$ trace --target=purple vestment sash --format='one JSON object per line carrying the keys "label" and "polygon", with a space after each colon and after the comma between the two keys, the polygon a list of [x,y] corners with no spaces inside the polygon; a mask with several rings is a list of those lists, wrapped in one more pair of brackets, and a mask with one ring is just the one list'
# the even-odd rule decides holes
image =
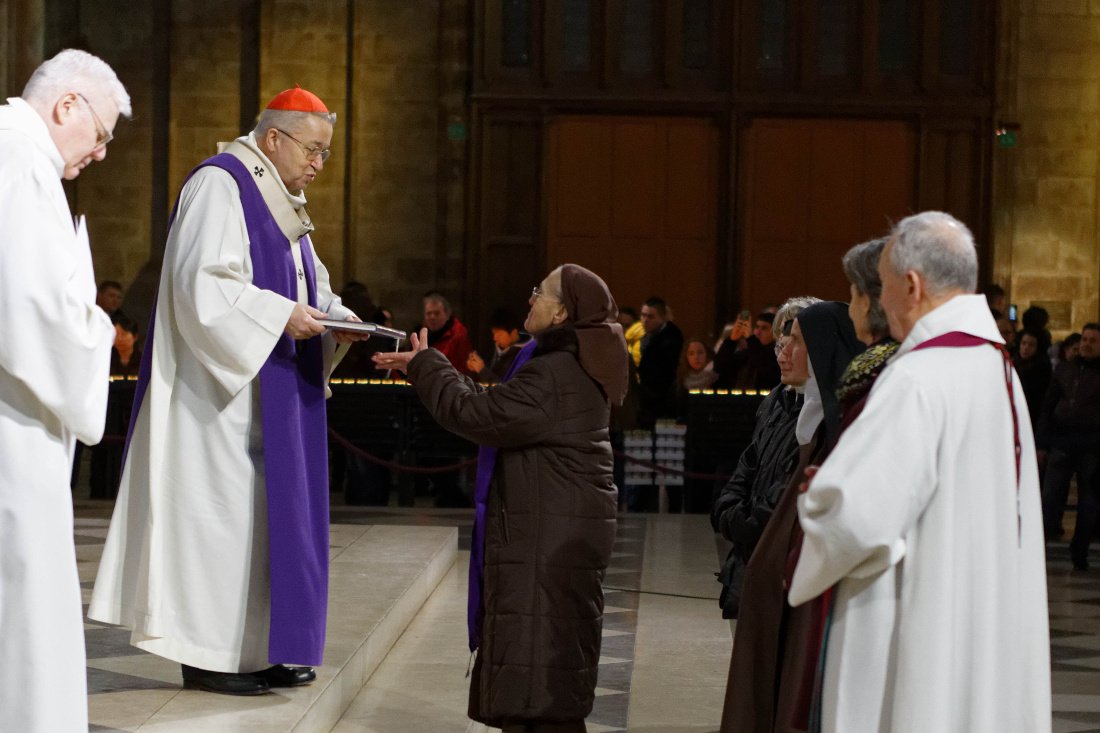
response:
{"label": "purple vestment sash", "polygon": [[[475,485],[475,518],[472,532],[468,595],[468,629],[469,647],[472,653],[480,646],[482,621],[484,617],[484,605],[482,591],[485,554],[485,526],[490,485],[495,468],[498,448],[489,446],[479,447]],[[506,381],[512,377],[514,373],[530,359],[536,347],[536,339],[531,339],[518,353],[502,381]]]}
{"label": "purple vestment sash", "polygon": [[[259,373],[268,521],[270,597],[269,663],[289,663],[319,666],[322,661],[327,616],[329,532],[329,503],[327,437],[322,348],[320,336],[297,342],[284,332]],[[248,169],[233,155],[221,154],[204,161],[189,176],[208,164],[227,171],[238,184],[249,237],[254,286],[298,301],[296,266],[286,237],[279,229]],[[150,377],[156,307],[154,306],[140,369],[126,445],[127,450]],[[310,241],[303,235],[300,244],[310,306],[317,306],[316,275]]]}

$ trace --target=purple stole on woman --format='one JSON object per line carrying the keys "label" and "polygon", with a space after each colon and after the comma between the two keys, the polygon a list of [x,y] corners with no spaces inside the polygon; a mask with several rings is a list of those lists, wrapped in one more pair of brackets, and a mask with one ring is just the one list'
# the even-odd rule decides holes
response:
{"label": "purple stole on woman", "polygon": [[[490,446],[481,446],[479,449],[475,485],[475,519],[472,533],[468,593],[468,635],[470,652],[476,651],[480,645],[482,623],[484,616],[484,604],[481,590],[484,573],[485,547],[485,527],[490,486],[495,467],[498,449]],[[507,381],[530,359],[537,345],[536,339],[532,338],[518,353],[502,381]]]}

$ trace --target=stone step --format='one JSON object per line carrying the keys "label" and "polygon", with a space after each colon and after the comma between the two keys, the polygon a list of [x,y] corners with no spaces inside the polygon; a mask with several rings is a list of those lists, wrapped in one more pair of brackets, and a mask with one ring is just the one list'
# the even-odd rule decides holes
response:
{"label": "stone step", "polygon": [[[253,697],[234,697],[181,689],[179,665],[128,646],[129,631],[90,622],[85,625],[88,648],[90,730],[95,732],[136,731],[155,733],[326,733],[332,730],[361,688],[454,563],[457,552],[457,530],[452,527],[332,525],[331,534],[330,600],[324,665],[318,669],[318,679],[310,686],[278,690],[272,694]],[[92,539],[104,534],[100,520],[78,519],[76,530],[81,573],[86,603],[101,547]]]}

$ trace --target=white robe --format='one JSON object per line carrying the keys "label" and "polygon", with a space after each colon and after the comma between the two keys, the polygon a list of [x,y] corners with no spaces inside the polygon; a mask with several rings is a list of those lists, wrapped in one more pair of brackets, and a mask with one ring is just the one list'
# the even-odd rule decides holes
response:
{"label": "white robe", "polygon": [[873,388],[863,413],[846,431],[797,505],[805,538],[789,594],[791,605],[803,603],[838,583],[823,688],[823,731],[873,731],[1035,733],[1051,730],[1051,698],[1044,548],[1035,451],[1025,398],[1017,380],[1013,386],[1023,451],[1018,506],[1013,429],[1001,355],[991,347],[933,348],[910,353],[915,345],[946,332],[961,331],[1001,343],[983,296],[957,296],[919,320]]}
{"label": "white robe", "polygon": [[107,399],[109,362],[114,330],[107,315],[95,305],[95,282],[86,231],[82,219],[75,228],[60,180],[65,166],[40,116],[22,100],[14,98],[0,108],[0,223],[4,236],[0,248],[0,442],[0,729],[29,733],[87,732],[86,674],[81,598],[73,539],[72,501],[69,483],[75,437],[90,445],[102,437]]}
{"label": "white robe", "polygon": [[[198,668],[227,672],[248,672],[267,668],[270,601],[266,499],[258,374],[282,333],[296,302],[253,285],[248,235],[237,185],[228,172],[210,165],[197,171],[181,190],[178,212],[168,237],[158,298],[151,377],[132,436],[120,488],[89,611],[90,618],[131,628],[131,643],[144,650]],[[319,309],[340,320],[351,314],[332,293],[326,268],[314,254]],[[296,206],[305,200],[281,189]]]}

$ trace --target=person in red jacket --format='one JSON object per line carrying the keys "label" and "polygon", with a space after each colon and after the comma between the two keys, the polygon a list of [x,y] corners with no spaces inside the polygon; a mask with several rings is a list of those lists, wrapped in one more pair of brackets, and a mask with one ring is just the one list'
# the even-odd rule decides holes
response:
{"label": "person in red jacket", "polygon": [[443,353],[457,370],[466,375],[475,376],[467,368],[467,361],[473,347],[468,335],[468,329],[454,316],[450,303],[442,294],[436,291],[430,291],[423,296],[423,327],[428,328],[428,342],[429,346]]}

